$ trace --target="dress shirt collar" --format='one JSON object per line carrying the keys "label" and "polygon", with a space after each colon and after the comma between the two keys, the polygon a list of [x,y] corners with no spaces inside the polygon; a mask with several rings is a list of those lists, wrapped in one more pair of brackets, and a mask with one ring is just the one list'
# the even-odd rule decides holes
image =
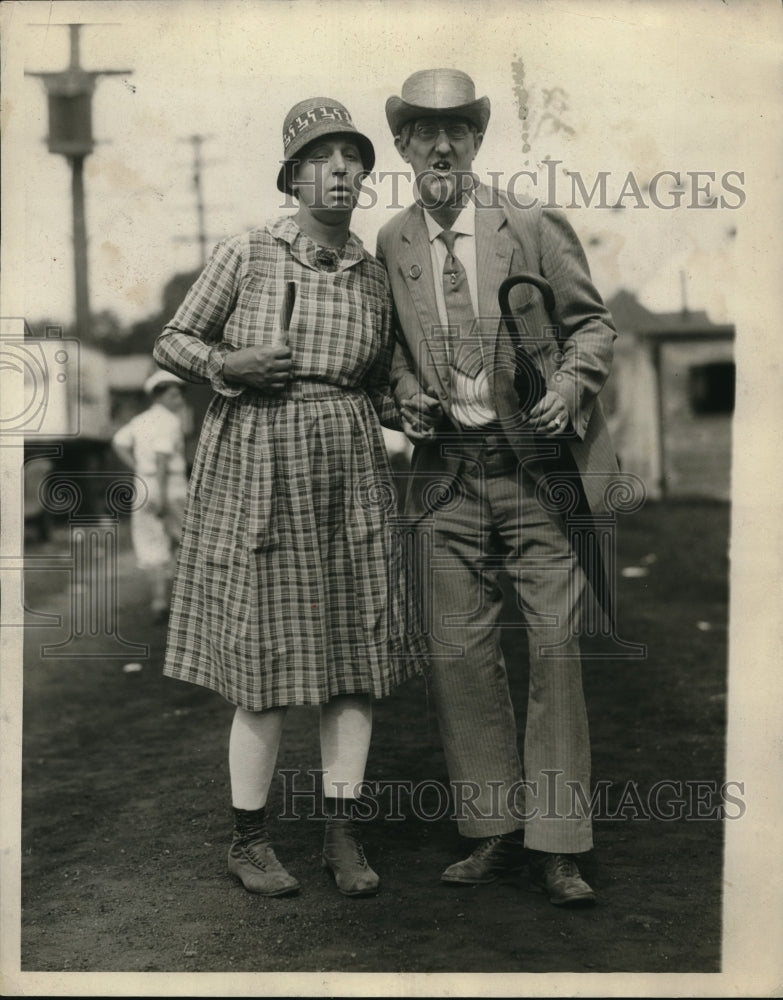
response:
{"label": "dress shirt collar", "polygon": [[[302,231],[292,216],[284,216],[267,224],[267,228],[271,235],[287,243],[291,250],[292,255],[303,265],[314,270],[319,269],[315,261],[315,255],[318,249],[318,245]],[[362,242],[354,233],[350,231],[348,240],[341,248],[337,248],[339,257],[337,264],[337,270],[344,270],[364,260],[367,254]]]}
{"label": "dress shirt collar", "polygon": [[[475,202],[470,198],[451,227],[451,231],[464,235],[475,237]],[[444,229],[425,209],[424,213],[429,239],[432,244]]]}

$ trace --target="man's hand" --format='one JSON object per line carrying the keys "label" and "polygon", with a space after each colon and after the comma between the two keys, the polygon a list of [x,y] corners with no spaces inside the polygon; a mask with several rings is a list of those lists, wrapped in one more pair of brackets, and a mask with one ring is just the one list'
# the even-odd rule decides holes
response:
{"label": "man's hand", "polygon": [[227,382],[245,385],[264,392],[278,392],[289,382],[292,364],[290,346],[283,344],[273,346],[261,345],[238,349],[226,355],[223,368],[223,376]]}
{"label": "man's hand", "polygon": [[570,426],[570,416],[566,403],[558,393],[549,389],[539,402],[529,410],[524,419],[525,425],[535,432],[547,437],[555,437],[564,434]]}
{"label": "man's hand", "polygon": [[436,390],[428,386],[426,390],[421,390],[400,402],[400,410],[404,433],[414,444],[434,439],[436,427],[442,418],[442,410],[436,394]]}

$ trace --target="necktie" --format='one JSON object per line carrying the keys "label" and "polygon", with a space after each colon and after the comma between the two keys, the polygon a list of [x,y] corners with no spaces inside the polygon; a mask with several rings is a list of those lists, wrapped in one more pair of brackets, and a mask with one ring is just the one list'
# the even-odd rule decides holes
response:
{"label": "necktie", "polygon": [[483,367],[480,341],[474,329],[475,321],[475,314],[471,300],[466,272],[460,260],[454,253],[454,246],[458,234],[449,230],[442,230],[439,236],[446,246],[447,250],[442,277],[443,291],[448,319],[450,344],[452,349],[451,364],[454,369],[469,378],[475,379]]}

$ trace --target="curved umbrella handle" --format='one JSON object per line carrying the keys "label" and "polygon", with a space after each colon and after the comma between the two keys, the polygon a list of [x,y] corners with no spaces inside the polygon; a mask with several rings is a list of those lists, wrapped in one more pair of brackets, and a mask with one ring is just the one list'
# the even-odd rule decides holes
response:
{"label": "curved umbrella handle", "polygon": [[544,300],[544,304],[548,312],[554,311],[555,305],[555,297],[551,286],[547,280],[539,275],[531,273],[520,273],[508,277],[501,283],[498,294],[499,303],[504,319],[512,317],[509,301],[509,294],[512,288],[519,284],[526,283],[535,286],[540,292]]}
{"label": "curved umbrella handle", "polygon": [[520,410],[527,411],[546,394],[546,383],[544,377],[533,358],[526,348],[515,317],[510,308],[509,291],[518,284],[526,283],[535,286],[541,294],[548,311],[553,311],[555,304],[554,294],[548,281],[540,275],[528,273],[521,273],[507,277],[501,284],[498,293],[498,298],[503,321],[512,339],[515,352],[514,388],[517,394]]}

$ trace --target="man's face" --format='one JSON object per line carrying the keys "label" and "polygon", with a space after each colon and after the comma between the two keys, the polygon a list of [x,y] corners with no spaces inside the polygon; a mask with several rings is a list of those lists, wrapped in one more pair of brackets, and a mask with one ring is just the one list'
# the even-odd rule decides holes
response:
{"label": "man's face", "polygon": [[329,136],[304,148],[298,156],[299,163],[294,167],[292,183],[299,203],[313,214],[328,213],[351,213],[358,198],[363,177],[365,173],[359,147],[347,137]]}
{"label": "man's face", "polygon": [[420,199],[425,208],[460,204],[463,195],[473,188],[472,163],[480,147],[483,137],[466,119],[444,116],[434,116],[414,120],[404,127],[401,136],[394,140],[401,157],[413,167]]}

